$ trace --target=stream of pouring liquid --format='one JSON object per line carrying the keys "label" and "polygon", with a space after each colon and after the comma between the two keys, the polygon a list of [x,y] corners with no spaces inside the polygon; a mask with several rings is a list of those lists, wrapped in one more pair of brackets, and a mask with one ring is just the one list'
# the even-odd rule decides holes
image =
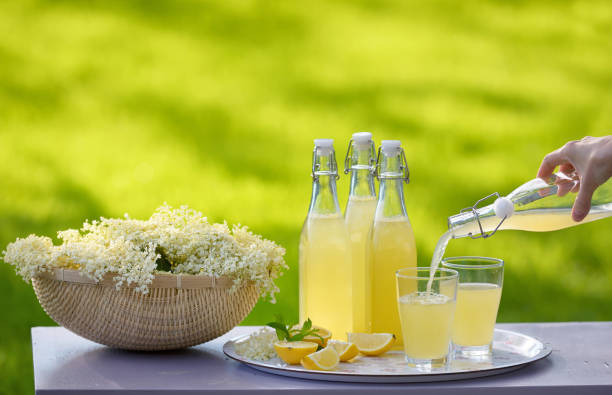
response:
{"label": "stream of pouring liquid", "polygon": [[449,242],[453,235],[453,231],[449,230],[442,235],[438,241],[435,248],[432,259],[430,267],[430,274],[429,279],[427,285],[427,292],[431,292],[431,287],[435,273],[444,255],[447,246]]}

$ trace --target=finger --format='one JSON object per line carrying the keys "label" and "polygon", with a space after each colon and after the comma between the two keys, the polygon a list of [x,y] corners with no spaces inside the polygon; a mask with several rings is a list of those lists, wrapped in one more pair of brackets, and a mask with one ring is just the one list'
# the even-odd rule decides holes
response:
{"label": "finger", "polygon": [[539,168],[537,177],[547,180],[550,177],[557,166],[568,162],[567,158],[560,148],[557,150],[552,152],[545,156]]}
{"label": "finger", "polygon": [[574,172],[575,174],[575,169],[573,165],[571,163],[567,162],[560,165],[559,171],[569,176],[573,175]]}
{"label": "finger", "polygon": [[575,193],[579,191],[580,189],[580,182],[581,181],[577,180],[572,188],[570,192]]}
{"label": "finger", "polygon": [[561,197],[564,196],[571,191],[575,184],[573,181],[566,180],[566,181],[557,184],[558,189],[557,190],[557,195]]}
{"label": "finger", "polygon": [[598,185],[590,178],[584,177],[581,181],[579,191],[573,206],[572,217],[574,221],[579,222],[583,220],[587,215],[589,211],[591,206],[591,202],[593,194]]}

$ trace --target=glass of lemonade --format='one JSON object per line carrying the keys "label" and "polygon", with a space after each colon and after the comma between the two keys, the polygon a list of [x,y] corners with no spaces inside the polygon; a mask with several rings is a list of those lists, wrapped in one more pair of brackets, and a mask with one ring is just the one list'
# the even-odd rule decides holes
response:
{"label": "glass of lemonade", "polygon": [[398,270],[396,274],[398,303],[405,355],[409,365],[423,371],[429,371],[433,368],[444,366],[447,361],[450,345],[453,318],[455,310],[456,293],[458,281],[458,274],[455,270],[443,268],[437,269],[428,288],[430,273],[430,267],[412,267]]}
{"label": "glass of lemonade", "polygon": [[491,355],[494,328],[502,292],[504,263],[502,259],[466,256],[464,257],[450,257],[442,260],[442,266],[455,270],[459,273],[459,283],[457,293],[456,309],[452,335],[453,347],[456,355],[467,357],[479,357]]}

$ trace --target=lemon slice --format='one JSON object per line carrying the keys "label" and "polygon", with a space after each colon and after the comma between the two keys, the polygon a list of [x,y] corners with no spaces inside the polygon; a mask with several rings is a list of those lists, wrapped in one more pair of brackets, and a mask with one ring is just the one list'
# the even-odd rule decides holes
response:
{"label": "lemon slice", "polygon": [[[316,336],[310,335],[304,337],[303,340],[304,341],[316,343],[322,347],[326,347],[329,340],[331,339],[332,333],[328,330],[322,327],[317,326],[313,326],[312,329],[318,329],[317,335],[323,338],[323,340]],[[295,325],[292,329],[299,329],[299,326]]]}
{"label": "lemon slice", "polygon": [[279,341],[274,343],[274,347],[277,353],[282,360],[289,364],[299,364],[303,357],[316,351],[318,346],[317,344],[312,342],[299,341],[293,342],[283,341]]}
{"label": "lemon slice", "polygon": [[387,333],[376,333],[372,334],[366,333],[348,333],[348,341],[354,343],[356,345],[360,352],[366,355],[374,356],[379,355],[389,350],[395,341],[395,335]]}
{"label": "lemon slice", "polygon": [[328,346],[320,351],[310,354],[301,359],[301,363],[304,368],[312,370],[331,370],[335,368],[338,364],[340,360],[337,352],[334,347]]}
{"label": "lemon slice", "polygon": [[349,360],[353,358],[358,355],[359,351],[356,345],[352,343],[341,341],[333,340],[329,342],[329,345],[334,347],[339,356],[340,361],[344,362]]}

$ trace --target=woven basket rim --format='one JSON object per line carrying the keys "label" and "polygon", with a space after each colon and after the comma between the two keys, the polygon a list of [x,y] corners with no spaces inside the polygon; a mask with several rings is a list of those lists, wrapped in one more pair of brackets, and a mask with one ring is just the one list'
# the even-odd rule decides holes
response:
{"label": "woven basket rim", "polygon": [[[234,284],[233,279],[227,276],[216,277],[203,275],[183,274],[160,273],[155,275],[152,283],[148,284],[148,288],[164,288],[187,289],[220,288],[231,288]],[[115,287],[116,283],[113,278],[118,275],[115,273],[106,273],[103,278],[99,281],[94,280],[76,269],[68,269],[56,268],[49,272],[38,273],[36,277],[46,278],[69,283],[89,284],[97,286],[110,287]],[[123,283],[122,287],[133,288],[138,287],[133,283],[129,285]],[[244,285],[252,285],[250,282]]]}

